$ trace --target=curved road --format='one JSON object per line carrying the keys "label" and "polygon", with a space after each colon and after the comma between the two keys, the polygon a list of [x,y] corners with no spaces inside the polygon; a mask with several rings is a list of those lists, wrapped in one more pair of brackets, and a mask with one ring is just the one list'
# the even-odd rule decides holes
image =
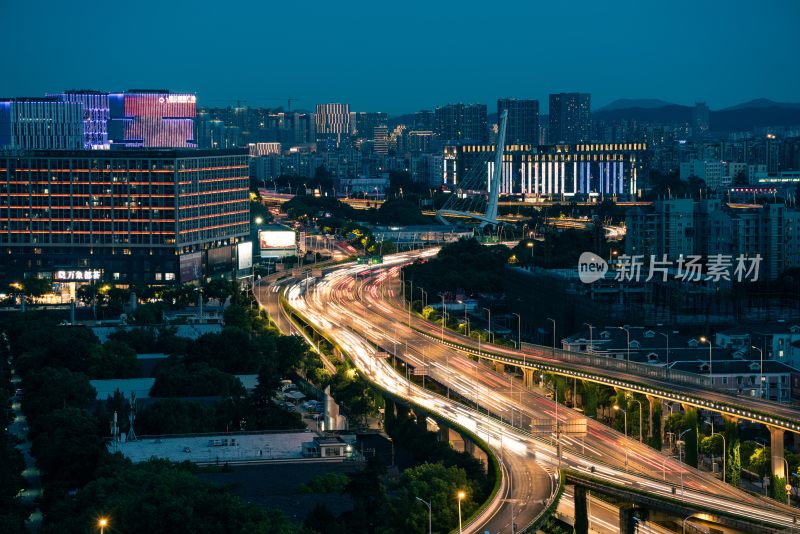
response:
{"label": "curved road", "polygon": [[[354,278],[364,267],[346,266],[331,270],[322,280],[312,283],[309,296],[304,294],[305,286],[297,282],[287,293],[290,303],[338,340],[342,331],[354,338],[366,339],[388,352],[408,351],[412,357],[427,363],[432,376],[467,398],[476,398],[481,410],[489,409],[517,427],[525,427],[531,419],[557,418],[562,421],[582,416],[526,389],[503,373],[497,373],[456,351],[429,339],[407,326],[403,312],[384,300],[381,295],[396,292],[396,275],[400,265],[408,262],[412,256],[401,254],[388,260],[383,268],[374,271],[367,281]],[[719,481],[711,475],[694,470],[608,428],[590,420],[585,440],[562,435],[563,465],[578,469],[596,468],[595,476],[642,489],[657,495],[672,497],[674,491],[687,502],[713,506],[720,510],[787,526],[794,526],[795,510],[747,494]],[[494,432],[514,448],[527,448],[535,452],[537,460],[558,465],[555,449],[550,442],[534,439],[505,425],[494,424]],[[361,369],[369,372],[374,359],[354,358]],[[480,434],[475,411],[470,411],[471,428]],[[394,391],[399,387],[411,388],[401,378],[399,383],[383,384]],[[447,413],[447,409],[459,411],[464,407],[438,406],[436,413]]]}

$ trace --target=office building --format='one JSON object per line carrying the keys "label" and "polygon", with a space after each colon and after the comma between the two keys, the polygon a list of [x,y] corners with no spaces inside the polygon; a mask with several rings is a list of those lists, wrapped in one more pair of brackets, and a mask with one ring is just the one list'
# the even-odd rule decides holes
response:
{"label": "office building", "polygon": [[534,145],[539,144],[539,104],[538,100],[527,100],[506,98],[497,100],[498,124],[504,110],[508,112],[506,135],[506,142],[510,144],[529,144]]}
{"label": "office building", "polygon": [[434,113],[435,123],[435,130],[440,139],[450,141],[488,142],[487,107],[483,104],[466,104],[456,103],[436,108]]}
{"label": "office building", "polygon": [[354,137],[373,141],[375,133],[375,128],[382,127],[388,127],[388,115],[383,112],[352,112],[350,115],[350,122],[351,132]]}
{"label": "office building", "polygon": [[589,141],[591,129],[591,103],[590,94],[582,93],[558,93],[549,95],[549,143],[554,144],[564,143],[569,144],[581,143]]}
{"label": "office building", "polygon": [[423,130],[430,131],[434,130],[435,126],[435,115],[434,111],[430,110],[421,110],[416,112],[414,116],[414,120],[413,129],[418,130]]}
{"label": "office building", "polygon": [[328,149],[339,148],[347,141],[351,131],[349,105],[340,103],[330,103],[326,104],[318,104],[316,108],[316,141],[321,145],[320,148]]}
{"label": "office building", "polygon": [[[646,145],[642,143],[547,145],[543,146],[516,144],[507,144],[504,151],[503,166],[500,183],[500,195],[524,195],[555,198],[576,196],[582,198],[598,197],[603,198],[616,196],[626,198],[638,194],[638,182],[642,167]],[[476,165],[484,167],[486,177],[493,171],[495,146],[486,144],[446,145],[443,150],[444,162],[443,183],[446,188],[452,187],[469,174]]]}
{"label": "office building", "polygon": [[0,264],[5,278],[16,281],[28,276],[46,277],[65,285],[63,289],[74,297],[76,283],[104,281],[119,284],[177,284],[213,276],[231,276],[248,262],[246,240],[250,224],[248,154],[246,149],[220,150],[129,149],[105,151],[8,151],[0,157]]}
{"label": "office building", "polygon": [[389,144],[389,137],[387,125],[379,125],[374,127],[373,132],[373,149],[375,153],[384,156],[388,154]]}
{"label": "office building", "polygon": [[80,102],[66,102],[52,96],[44,98],[20,98],[0,99],[0,148],[19,149],[64,149],[75,150],[84,148],[84,108]]}
{"label": "office building", "polygon": [[167,90],[130,90],[123,93],[114,93],[109,95],[110,119],[108,129],[109,142],[112,148],[119,147],[132,148],[195,148],[197,144],[194,138],[194,122],[196,115],[196,96],[191,93],[172,93]]}
{"label": "office building", "polygon": [[83,105],[83,117],[84,149],[91,150],[109,149],[108,134],[109,106],[108,93],[94,90],[69,90],[61,93],[47,95],[65,102],[75,102]]}
{"label": "office building", "polygon": [[732,177],[728,175],[725,163],[718,160],[692,160],[680,164],[680,179],[686,181],[691,177],[699,178],[704,181],[707,187],[714,189],[731,185]]}

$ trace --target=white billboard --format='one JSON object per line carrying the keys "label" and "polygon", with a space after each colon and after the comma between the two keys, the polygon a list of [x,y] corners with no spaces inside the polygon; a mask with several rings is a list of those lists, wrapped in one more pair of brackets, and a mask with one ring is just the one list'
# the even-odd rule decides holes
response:
{"label": "white billboard", "polygon": [[243,270],[251,268],[253,264],[253,257],[252,253],[253,249],[253,243],[250,241],[238,243],[237,247],[238,269]]}
{"label": "white billboard", "polygon": [[296,239],[296,233],[291,230],[261,230],[259,233],[260,249],[261,257],[267,258],[270,257],[282,257],[295,255],[297,250]]}

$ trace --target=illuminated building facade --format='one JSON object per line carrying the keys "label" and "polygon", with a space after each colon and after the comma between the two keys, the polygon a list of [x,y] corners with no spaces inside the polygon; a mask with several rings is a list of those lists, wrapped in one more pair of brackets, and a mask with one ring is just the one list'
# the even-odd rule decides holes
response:
{"label": "illuminated building facade", "polygon": [[108,131],[109,141],[112,147],[172,148],[196,148],[197,144],[194,138],[194,122],[196,115],[196,96],[191,93],[172,93],[167,90],[130,90],[123,93],[109,94],[110,119]]}
{"label": "illuminated building facade", "polygon": [[0,157],[0,269],[6,277],[21,279],[25,276],[59,277],[61,272],[70,273],[90,273],[92,279],[122,284],[177,284],[215,275],[230,275],[234,270],[238,245],[246,240],[249,230],[249,179],[247,150],[163,150],[129,149],[116,151],[9,151]]}
{"label": "illuminated building facade", "polygon": [[108,93],[90,90],[68,90],[63,93],[50,95],[64,102],[78,103],[83,106],[83,133],[84,139],[83,148],[88,150],[109,149],[108,133],[109,109],[109,98]]}
{"label": "illuminated building facade", "polygon": [[75,102],[64,102],[52,97],[43,98],[22,98],[0,99],[0,148],[19,149],[83,149],[83,105]]}
{"label": "illuminated building facade", "polygon": [[[637,194],[639,187],[638,181],[646,145],[642,143],[617,143],[613,144],[583,144],[538,146],[534,145],[514,144],[505,145],[500,186],[500,195],[521,195],[553,198],[578,196],[582,197],[631,196]],[[444,146],[443,184],[446,189],[451,189],[477,165],[485,166],[487,172],[492,173],[495,146],[487,144],[465,144]]]}
{"label": "illuminated building facade", "polygon": [[316,108],[315,125],[316,123],[316,140],[320,144],[320,148],[337,148],[346,143],[351,131],[349,105],[340,103],[328,103],[326,104],[318,104]]}

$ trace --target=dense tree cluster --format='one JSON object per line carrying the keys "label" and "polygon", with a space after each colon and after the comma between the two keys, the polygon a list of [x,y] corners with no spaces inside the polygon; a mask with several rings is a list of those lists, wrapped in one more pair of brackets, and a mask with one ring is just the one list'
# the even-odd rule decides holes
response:
{"label": "dense tree cluster", "polygon": [[443,247],[436,256],[425,263],[410,265],[403,269],[405,280],[414,282],[415,287],[424,287],[431,297],[437,293],[462,291],[468,294],[483,292],[501,291],[503,287],[503,268],[508,262],[511,252],[506,246],[484,246],[474,239],[463,239]]}

